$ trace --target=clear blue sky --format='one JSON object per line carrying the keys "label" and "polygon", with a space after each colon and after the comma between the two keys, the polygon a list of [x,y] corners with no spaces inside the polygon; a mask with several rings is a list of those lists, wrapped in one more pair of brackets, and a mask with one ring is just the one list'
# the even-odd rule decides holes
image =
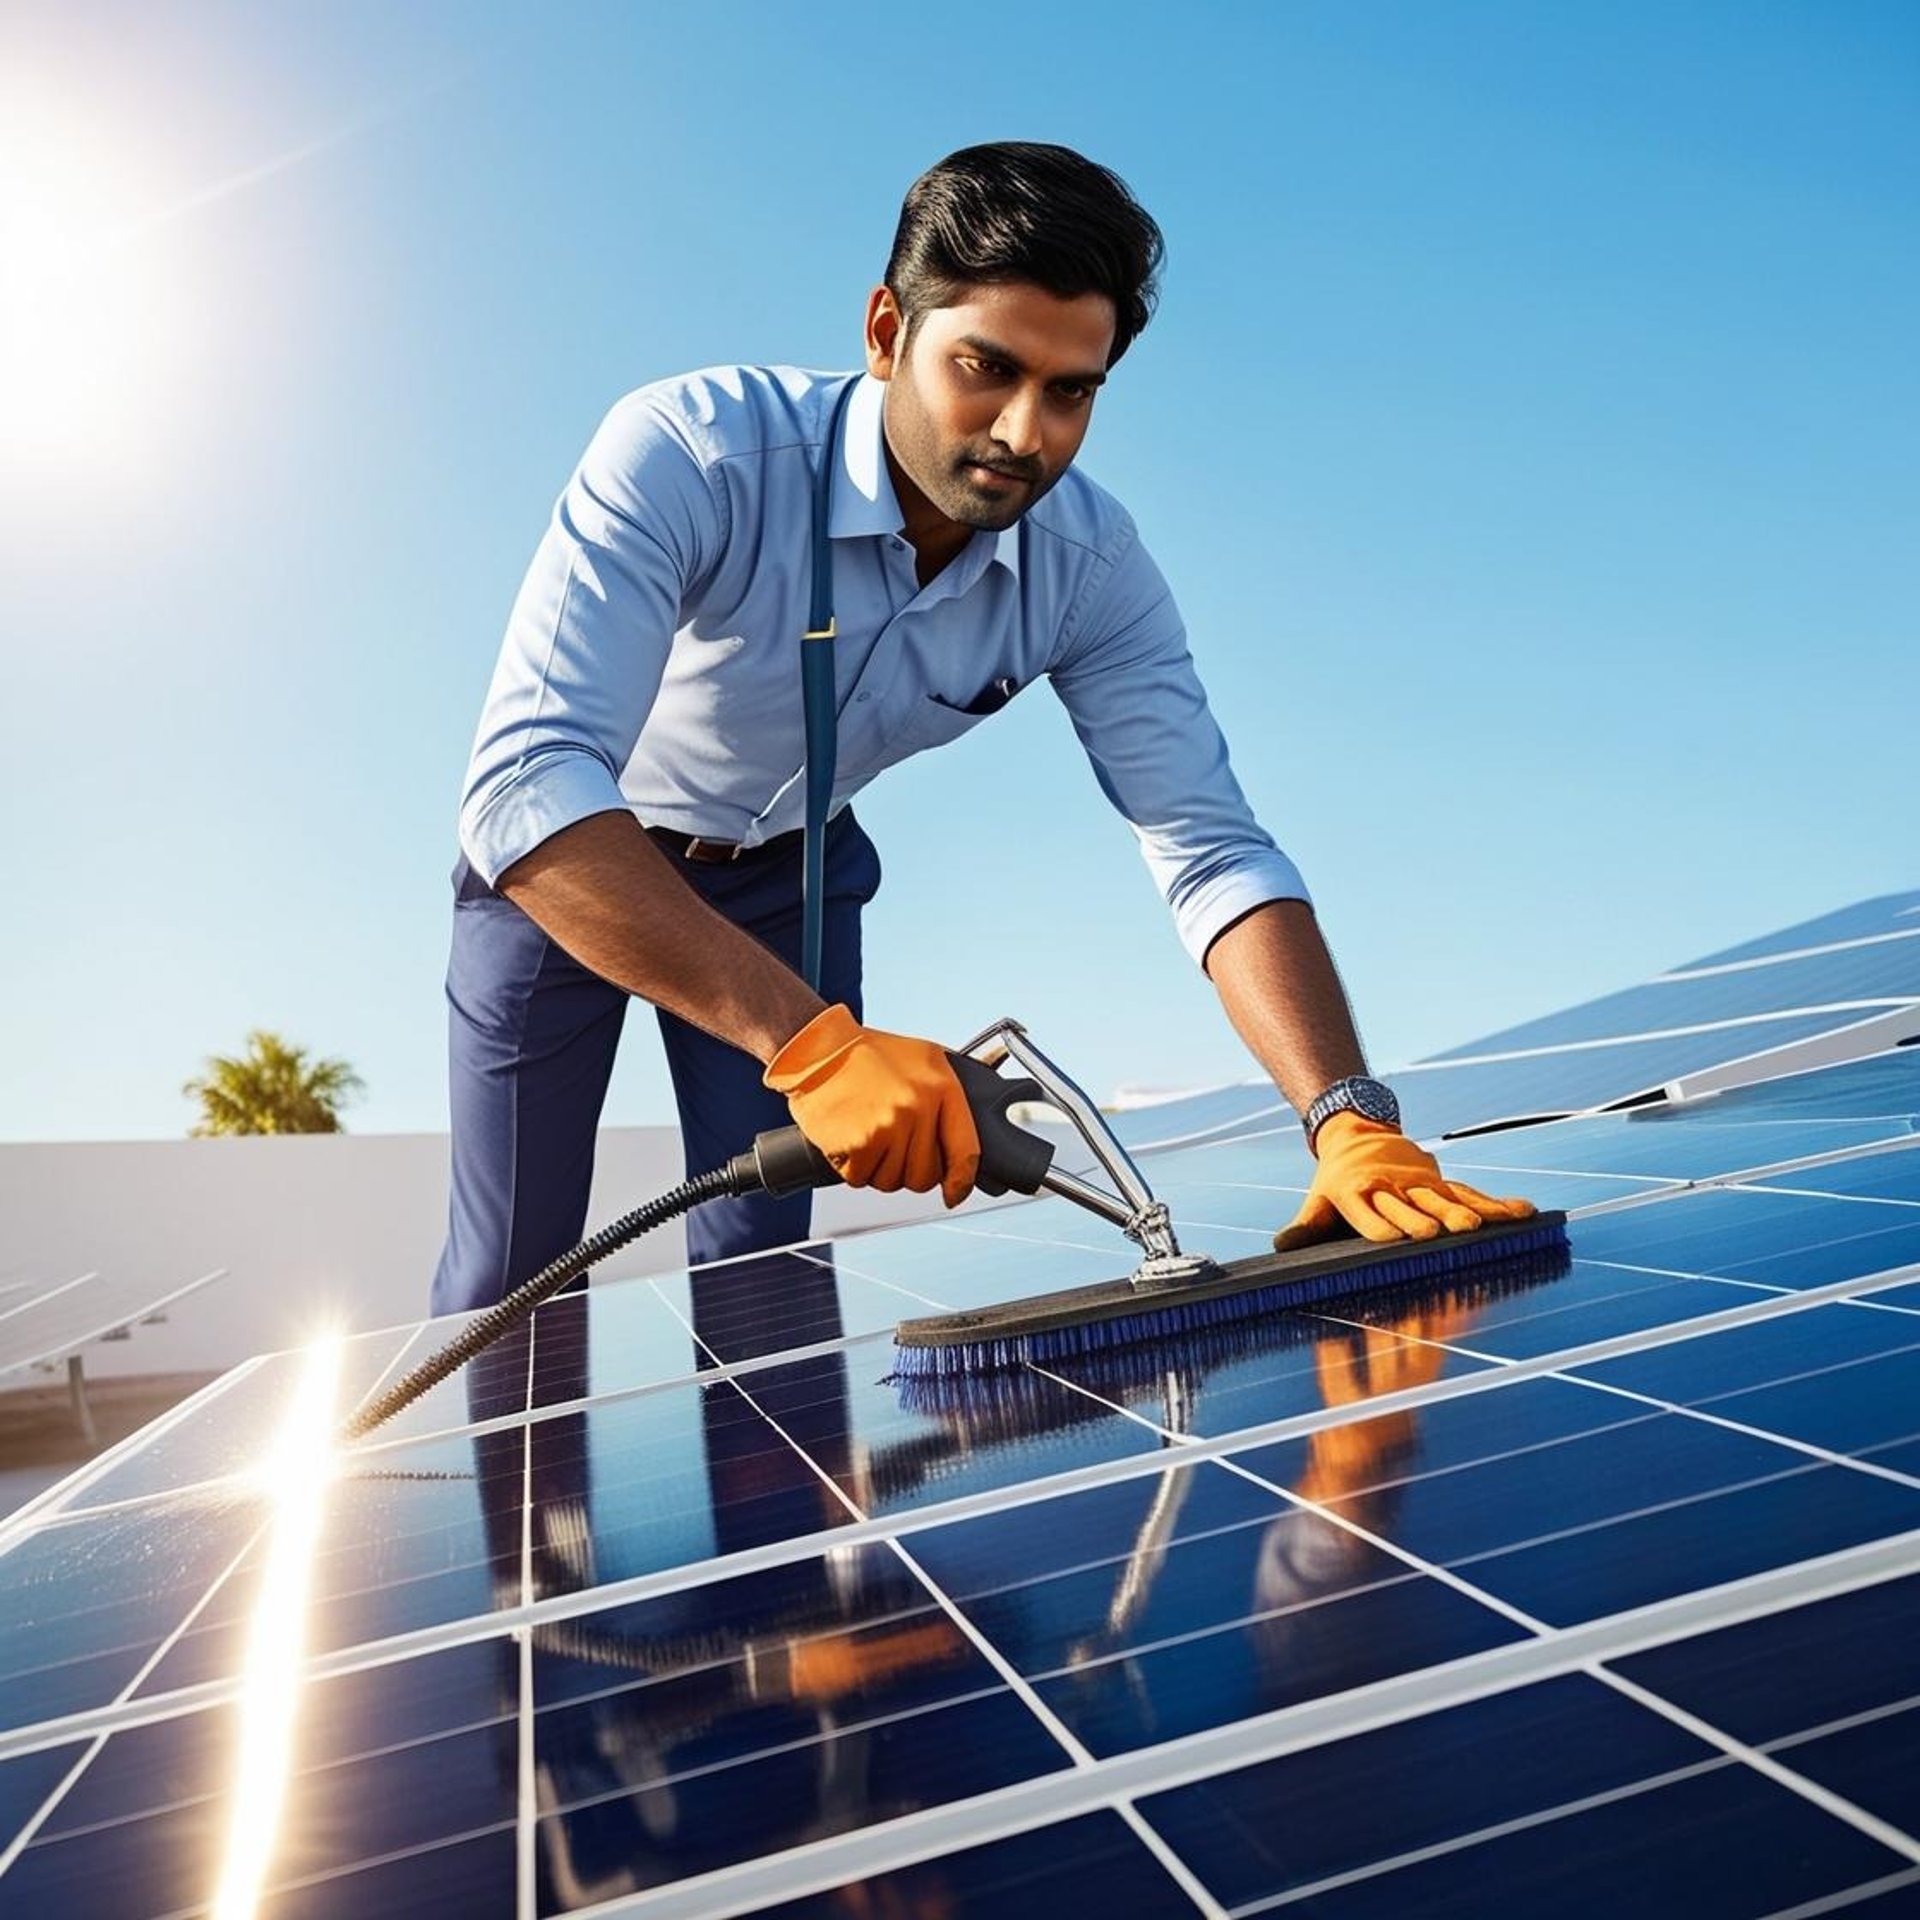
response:
{"label": "clear blue sky", "polygon": [[[987,137],[1059,139],[1114,165],[1161,220],[1171,247],[1161,313],[1101,399],[1083,464],[1129,503],[1181,599],[1245,787],[1311,881],[1377,1064],[1390,1066],[1856,897],[1916,885],[1920,13],[1909,4],[1337,3],[874,10],[843,5],[105,4],[0,0],[0,295],[39,304],[0,335],[0,392],[37,438],[0,428],[0,647],[3,659],[0,1138],[163,1137],[188,1125],[180,1081],[258,1024],[355,1063],[369,1084],[356,1131],[441,1127],[446,880],[462,765],[507,608],[553,497],[604,408],[650,377],[729,359],[848,366],[906,182],[946,150]],[[1127,1081],[1183,1086],[1251,1071],[1047,695],[1040,690],[964,742],[883,779],[860,808],[890,865],[868,938],[871,1019],[952,1038],[1010,1011],[1098,1093]],[[666,1078],[639,1010],[607,1118],[669,1118]]]}

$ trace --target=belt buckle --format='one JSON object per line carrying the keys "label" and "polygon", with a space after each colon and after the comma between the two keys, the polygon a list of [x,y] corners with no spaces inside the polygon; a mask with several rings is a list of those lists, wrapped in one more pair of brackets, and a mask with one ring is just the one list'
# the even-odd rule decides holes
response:
{"label": "belt buckle", "polygon": [[736,860],[744,849],[737,843],[729,843],[698,836],[690,836],[682,853],[685,859],[702,864],[725,864]]}

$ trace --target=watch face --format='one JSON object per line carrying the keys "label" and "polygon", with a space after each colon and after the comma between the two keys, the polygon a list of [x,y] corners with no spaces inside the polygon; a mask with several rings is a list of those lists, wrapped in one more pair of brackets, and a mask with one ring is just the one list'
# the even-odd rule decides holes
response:
{"label": "watch face", "polygon": [[1365,1119],[1389,1126],[1398,1126],[1400,1122],[1399,1102],[1390,1087],[1369,1077],[1353,1076],[1335,1083],[1313,1103],[1305,1117],[1305,1128],[1310,1141],[1321,1125],[1336,1112],[1351,1111]]}

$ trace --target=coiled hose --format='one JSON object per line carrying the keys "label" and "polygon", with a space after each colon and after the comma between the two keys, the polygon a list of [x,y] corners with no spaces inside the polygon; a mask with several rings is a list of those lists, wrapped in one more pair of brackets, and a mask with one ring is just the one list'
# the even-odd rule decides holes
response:
{"label": "coiled hose", "polygon": [[710,1200],[761,1189],[762,1181],[741,1182],[742,1158],[693,1178],[624,1215],[557,1258],[469,1324],[460,1334],[376,1397],[364,1402],[341,1430],[344,1442],[364,1438],[510,1330],[554,1293],[629,1242]]}
{"label": "coiled hose", "polygon": [[[555,1292],[634,1239],[709,1200],[764,1193],[777,1197],[836,1184],[841,1175],[795,1125],[758,1134],[747,1150],[619,1218],[549,1264],[468,1325],[456,1338],[356,1411],[341,1430],[342,1442],[365,1437],[505,1334]],[[1008,1112],[1018,1102],[1042,1099],[1042,1089],[1032,1079],[1005,1079],[976,1058],[950,1052],[948,1057],[968,1101],[980,1142],[981,1158],[976,1184],[986,1194],[1036,1193],[1052,1161],[1053,1147],[1012,1123]]]}

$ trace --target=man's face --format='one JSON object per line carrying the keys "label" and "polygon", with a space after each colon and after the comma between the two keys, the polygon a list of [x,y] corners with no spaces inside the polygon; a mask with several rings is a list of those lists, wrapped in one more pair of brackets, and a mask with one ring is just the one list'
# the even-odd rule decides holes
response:
{"label": "man's face", "polygon": [[[1089,424],[1096,391],[1103,382],[1117,319],[1111,300],[1097,293],[1064,300],[1027,282],[972,286],[960,304],[923,311],[906,331],[891,293],[881,287],[870,297],[867,332],[868,370],[888,383],[884,414],[887,442],[896,470],[937,514],[961,526],[997,532],[1010,526],[1055,484],[1076,456]],[[903,490],[901,503],[910,528],[925,510]]]}

